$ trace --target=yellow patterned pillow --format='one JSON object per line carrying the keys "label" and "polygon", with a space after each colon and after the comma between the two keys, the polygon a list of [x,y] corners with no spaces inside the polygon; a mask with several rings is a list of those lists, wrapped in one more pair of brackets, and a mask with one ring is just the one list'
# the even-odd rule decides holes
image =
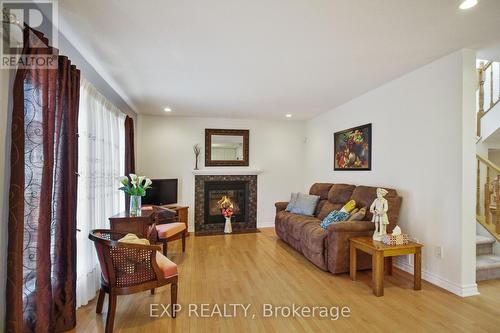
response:
{"label": "yellow patterned pillow", "polygon": [[340,211],[343,212],[349,213],[354,210],[355,206],[356,208],[356,204],[355,200],[351,200],[345,204]]}

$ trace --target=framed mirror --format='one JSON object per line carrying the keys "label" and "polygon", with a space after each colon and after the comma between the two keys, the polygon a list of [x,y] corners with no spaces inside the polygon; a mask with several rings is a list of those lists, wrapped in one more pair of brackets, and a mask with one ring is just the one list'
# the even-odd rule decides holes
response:
{"label": "framed mirror", "polygon": [[223,129],[205,129],[205,166],[249,166],[249,130]]}

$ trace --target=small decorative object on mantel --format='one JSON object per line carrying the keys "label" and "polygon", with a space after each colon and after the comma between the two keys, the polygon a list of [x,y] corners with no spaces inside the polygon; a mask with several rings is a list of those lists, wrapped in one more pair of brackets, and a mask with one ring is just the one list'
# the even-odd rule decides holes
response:
{"label": "small decorative object on mantel", "polygon": [[388,208],[388,203],[384,196],[389,192],[382,188],[377,188],[376,193],[377,191],[377,198],[375,199],[370,207],[370,211],[373,215],[372,222],[375,222],[376,228],[372,238],[377,241],[382,241],[383,237],[387,234],[386,230],[389,223],[387,214]]}
{"label": "small decorative object on mantel", "polygon": [[385,235],[382,240],[383,243],[389,245],[393,246],[396,245],[405,245],[409,243],[409,236],[406,234],[402,234],[401,230],[399,226],[396,226],[393,231],[394,232],[390,235]]}
{"label": "small decorative object on mantel", "polygon": [[218,201],[218,205],[221,210],[222,215],[225,217],[225,224],[224,233],[232,233],[232,231],[231,218],[234,212],[234,207],[232,202],[227,196],[223,196],[221,200]]}
{"label": "small decorative object on mantel", "polygon": [[201,150],[201,149],[198,143],[193,146],[193,150],[195,155],[195,166],[194,170],[199,170],[198,165],[199,157]]}
{"label": "small decorative object on mantel", "polygon": [[364,125],[344,130],[334,133],[334,171],[356,171],[371,170],[372,124]]}
{"label": "small decorative object on mantel", "polygon": [[135,174],[130,174],[129,177],[125,177],[120,181],[123,186],[118,189],[123,191],[130,196],[130,200],[129,213],[132,216],[141,216],[141,205],[142,197],[146,195],[146,190],[151,188],[152,183],[151,179],[147,178],[144,176],[138,176]]}

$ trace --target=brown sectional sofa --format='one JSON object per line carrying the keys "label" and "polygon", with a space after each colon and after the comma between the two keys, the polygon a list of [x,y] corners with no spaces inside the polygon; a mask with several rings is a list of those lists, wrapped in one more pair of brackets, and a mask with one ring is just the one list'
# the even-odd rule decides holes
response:
{"label": "brown sectional sofa", "polygon": [[[372,214],[368,211],[371,204],[376,197],[376,187],[359,186],[344,184],[317,183],[312,185],[309,193],[320,197],[314,216],[302,216],[285,211],[288,202],[279,202],[275,204],[276,208],[275,227],[277,235],[284,241],[300,252],[309,260],[322,270],[329,271],[334,274],[349,272],[349,238],[360,236],[371,236],[376,226],[371,222]],[[352,221],[335,223],[329,226],[327,230],[321,228],[320,223],[332,210],[339,210],[351,199],[355,200],[357,208],[367,207],[367,212],[364,221]],[[389,225],[386,231],[391,232],[397,223],[402,200],[395,190],[385,188],[389,191],[385,197],[388,201],[388,211]],[[358,251],[358,269],[366,269],[371,268],[371,257]]]}

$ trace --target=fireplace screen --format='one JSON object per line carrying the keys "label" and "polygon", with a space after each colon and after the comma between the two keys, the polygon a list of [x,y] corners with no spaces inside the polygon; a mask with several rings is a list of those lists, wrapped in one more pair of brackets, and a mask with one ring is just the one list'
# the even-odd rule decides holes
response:
{"label": "fireplace screen", "polygon": [[205,182],[205,216],[206,220],[205,223],[224,223],[225,220],[221,213],[221,210],[218,203],[225,196],[232,202],[233,208],[233,212],[232,222],[246,222],[246,215],[248,200],[248,182],[230,182],[225,181],[221,182]]}

